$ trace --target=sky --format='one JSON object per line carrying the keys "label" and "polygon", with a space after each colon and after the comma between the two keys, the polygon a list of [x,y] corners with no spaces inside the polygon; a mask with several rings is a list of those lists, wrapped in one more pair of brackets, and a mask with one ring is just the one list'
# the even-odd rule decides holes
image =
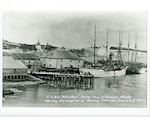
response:
{"label": "sky", "polygon": [[4,11],[3,16],[3,39],[13,42],[20,43],[32,44],[36,44],[38,39],[42,45],[48,43],[55,46],[69,48],[78,48],[89,47],[93,46],[93,42],[95,37],[95,24],[96,26],[96,46],[104,46],[106,43],[106,39],[107,29],[108,27],[108,42],[109,46],[118,46],[119,40],[119,35],[118,30],[122,30],[122,46],[126,48],[128,43],[129,37],[129,30],[130,32],[130,47],[134,49],[135,43],[135,36],[137,32],[137,48],[141,50],[146,50],[147,40],[147,13],[143,11]]}

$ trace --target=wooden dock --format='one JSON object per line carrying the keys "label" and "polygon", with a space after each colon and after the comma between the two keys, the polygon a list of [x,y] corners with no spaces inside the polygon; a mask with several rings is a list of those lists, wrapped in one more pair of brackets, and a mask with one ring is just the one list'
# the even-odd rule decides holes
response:
{"label": "wooden dock", "polygon": [[77,74],[65,74],[61,73],[49,72],[34,72],[30,75],[32,75],[41,79],[47,81],[47,83],[51,86],[62,88],[68,88],[72,89],[74,88],[87,89],[85,90],[89,89],[93,89],[94,87],[94,79],[93,75]]}

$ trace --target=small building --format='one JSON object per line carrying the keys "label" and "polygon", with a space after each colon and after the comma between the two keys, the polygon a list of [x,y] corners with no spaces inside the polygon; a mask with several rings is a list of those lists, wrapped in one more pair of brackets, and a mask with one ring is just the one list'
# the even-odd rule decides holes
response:
{"label": "small building", "polygon": [[35,46],[37,50],[37,52],[42,52],[43,51],[42,46],[39,41],[39,39]]}
{"label": "small building", "polygon": [[58,68],[71,67],[69,66],[80,68],[83,64],[83,60],[81,59],[76,55],[68,51],[62,50],[55,50],[51,52],[50,52],[46,55],[45,56],[41,56],[40,59],[42,63],[43,68],[44,67],[51,68]]}
{"label": "small building", "polygon": [[12,57],[8,56],[3,56],[3,80],[12,79],[18,79],[19,77],[19,79],[23,78],[27,78],[27,68],[22,62],[18,62],[13,59]]}

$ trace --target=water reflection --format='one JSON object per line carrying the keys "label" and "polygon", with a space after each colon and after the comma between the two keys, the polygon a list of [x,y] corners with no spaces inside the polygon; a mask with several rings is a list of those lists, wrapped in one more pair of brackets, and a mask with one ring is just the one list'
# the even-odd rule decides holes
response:
{"label": "water reflection", "polygon": [[74,103],[48,103],[44,101],[48,95],[49,96],[55,95],[58,96],[64,95],[68,96],[72,95],[76,96],[81,95],[93,96],[114,95],[114,96],[127,95],[133,96],[133,98],[141,98],[146,99],[147,94],[146,91],[146,87],[147,82],[146,78],[146,74],[142,74],[140,75],[127,75],[119,77],[103,78],[95,78],[93,84],[94,84],[92,90],[91,88],[87,89],[81,88],[69,88],[53,85],[52,86],[50,82],[45,82],[47,83],[38,86],[22,87],[17,87],[18,89],[24,91],[21,93],[15,93],[14,95],[6,96],[5,97],[4,106],[39,106],[58,107],[62,107],[79,106],[77,107],[84,106],[98,106],[102,107],[120,106],[124,107],[136,106],[146,106],[146,102],[142,103],[113,103],[115,104],[109,103],[100,102],[98,103],[84,103],[80,104]]}

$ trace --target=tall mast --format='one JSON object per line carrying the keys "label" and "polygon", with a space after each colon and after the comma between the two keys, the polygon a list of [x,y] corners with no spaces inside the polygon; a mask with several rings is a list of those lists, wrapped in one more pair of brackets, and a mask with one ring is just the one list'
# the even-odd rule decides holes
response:
{"label": "tall mast", "polygon": [[133,62],[134,52],[132,50],[132,55],[131,62]]}
{"label": "tall mast", "polygon": [[96,53],[95,55],[96,43],[96,23],[95,26],[95,33],[94,46],[94,66],[96,62],[95,57]]}
{"label": "tall mast", "polygon": [[129,61],[129,54],[130,42],[130,31],[129,29],[128,41],[128,63]]}
{"label": "tall mast", "polygon": [[118,30],[119,34],[119,42],[118,55],[118,59],[122,61],[121,52],[122,41],[121,40],[122,34],[122,30]]}
{"label": "tall mast", "polygon": [[107,34],[106,47],[106,62],[108,59],[108,27],[107,29]]}
{"label": "tall mast", "polygon": [[136,31],[135,38],[135,62],[136,64],[137,52],[137,33]]}

